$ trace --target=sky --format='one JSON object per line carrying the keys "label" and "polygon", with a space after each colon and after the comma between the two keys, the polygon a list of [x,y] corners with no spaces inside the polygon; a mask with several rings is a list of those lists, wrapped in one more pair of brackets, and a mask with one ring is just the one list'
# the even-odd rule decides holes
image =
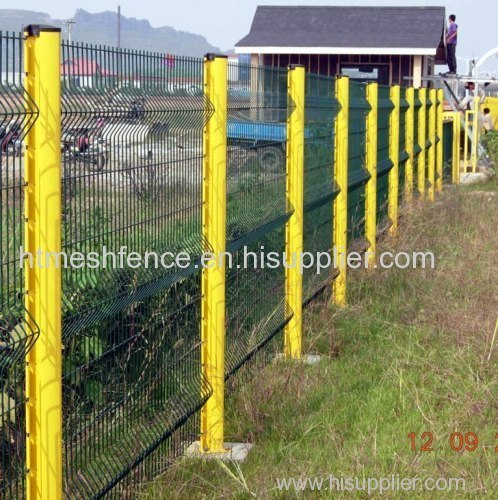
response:
{"label": "sky", "polygon": [[[147,19],[153,27],[168,26],[205,36],[209,42],[223,50],[231,49],[237,41],[247,34],[257,5],[352,5],[375,6],[387,5],[404,6],[445,6],[447,14],[455,13],[459,27],[459,43],[457,55],[464,58],[469,58],[482,55],[490,49],[498,46],[498,0],[411,0],[407,3],[400,0],[330,0],[326,1],[314,0],[155,0],[42,0],[19,0],[15,4],[15,8],[45,12],[58,19],[70,18],[78,7],[91,12],[100,12],[104,10],[116,10],[119,3],[123,16]],[[0,8],[12,8],[13,4],[4,0],[0,0]],[[463,69],[467,63],[460,59],[459,63]],[[409,36],[409,26],[407,26],[407,36]]]}

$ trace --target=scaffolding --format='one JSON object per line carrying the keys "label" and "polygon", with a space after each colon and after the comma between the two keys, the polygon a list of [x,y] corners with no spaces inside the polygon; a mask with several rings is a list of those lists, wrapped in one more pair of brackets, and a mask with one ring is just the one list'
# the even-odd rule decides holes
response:
{"label": "scaffolding", "polygon": [[[479,91],[479,85],[485,85],[496,82],[496,79],[474,77],[470,76],[458,76],[430,75],[421,77],[422,82],[427,82],[438,88],[443,89],[445,94],[445,100],[451,108],[454,113],[458,113],[462,116],[460,121],[462,133],[463,157],[461,163],[464,172],[476,173],[480,157],[485,159],[485,151],[480,143],[481,123],[479,110],[481,101]],[[469,103],[470,108],[462,109],[462,102],[466,97],[460,98],[458,94],[460,84],[465,84],[471,82],[475,84]],[[412,80],[408,76],[406,80]]]}

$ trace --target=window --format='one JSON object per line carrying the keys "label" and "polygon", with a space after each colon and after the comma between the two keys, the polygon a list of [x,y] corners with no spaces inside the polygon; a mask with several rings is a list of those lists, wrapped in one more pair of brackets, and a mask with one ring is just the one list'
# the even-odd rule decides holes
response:
{"label": "window", "polygon": [[351,64],[341,63],[341,74],[350,77],[351,79],[363,81],[375,81],[381,84],[389,84],[389,65],[356,64]]}

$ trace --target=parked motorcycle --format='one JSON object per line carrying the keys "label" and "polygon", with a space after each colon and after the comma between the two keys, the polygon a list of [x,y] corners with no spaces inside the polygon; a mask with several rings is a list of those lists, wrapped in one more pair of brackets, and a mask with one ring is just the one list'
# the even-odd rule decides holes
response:
{"label": "parked motorcycle", "polygon": [[14,156],[20,156],[22,151],[21,128],[21,124],[15,124],[11,126],[0,126],[0,150],[4,153]]}
{"label": "parked motorcycle", "polygon": [[81,162],[90,165],[92,170],[98,172],[102,171],[109,161],[108,146],[106,140],[99,138],[92,138],[88,132],[84,130],[82,131],[74,131],[64,135],[61,149],[64,160],[70,161]]}

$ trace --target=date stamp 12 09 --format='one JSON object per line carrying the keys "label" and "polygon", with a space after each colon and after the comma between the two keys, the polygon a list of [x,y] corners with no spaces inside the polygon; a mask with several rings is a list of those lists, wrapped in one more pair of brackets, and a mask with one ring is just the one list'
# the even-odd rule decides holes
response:
{"label": "date stamp 12 09", "polygon": [[[449,437],[448,442],[450,449],[456,452],[462,452],[464,451],[473,452],[478,449],[480,442],[478,435],[473,432],[468,432],[464,434],[457,432],[452,432]],[[429,452],[434,451],[434,447],[436,440],[432,432],[423,432],[418,437],[416,433],[408,434],[412,451],[417,452]],[[495,435],[496,442],[495,451],[498,453],[498,432]]]}

